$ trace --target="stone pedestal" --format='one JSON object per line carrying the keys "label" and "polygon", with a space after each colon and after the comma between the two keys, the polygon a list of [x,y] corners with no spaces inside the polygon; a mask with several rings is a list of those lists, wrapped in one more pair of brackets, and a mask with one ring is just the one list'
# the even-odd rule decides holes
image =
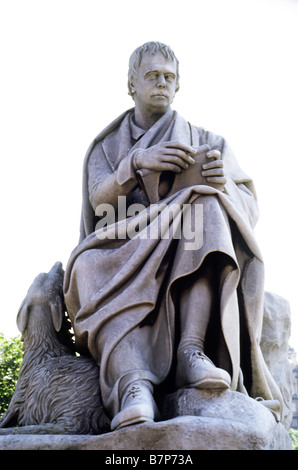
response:
{"label": "stone pedestal", "polygon": [[183,450],[292,450],[292,445],[288,434],[280,423],[271,423],[271,426],[267,424],[263,430],[258,429],[252,430],[245,424],[219,418],[213,418],[185,416],[153,424],[143,424],[98,436],[74,435],[19,435],[13,434],[5,436],[0,436],[0,450],[7,450],[172,450],[176,451]]}
{"label": "stone pedestal", "polygon": [[288,430],[291,426],[292,420],[292,401],[293,387],[292,385],[293,377],[291,364],[289,360],[289,341],[291,330],[291,312],[289,302],[282,297],[270,292],[265,292],[264,299],[264,311],[262,335],[260,344],[264,359],[271,374],[279,388],[283,398],[284,403],[282,420],[284,425]]}
{"label": "stone pedestal", "polygon": [[[171,419],[155,423],[146,423],[132,426],[116,431],[97,436],[75,435],[38,435],[20,434],[0,435],[0,448],[4,450],[120,450],[256,450],[291,450],[292,446],[290,437],[282,424],[277,422],[273,414],[262,404],[242,394],[228,390],[221,392],[210,392],[191,389],[183,389],[172,395],[168,396],[165,402],[164,413],[169,416],[177,416]],[[28,432],[28,429],[20,429],[13,432]]]}
{"label": "stone pedestal", "polygon": [[272,411],[260,401],[255,400],[241,393],[229,390],[221,391],[211,391],[186,388],[166,397],[163,413],[166,418],[174,418],[178,416],[197,416],[201,418],[197,431],[200,442],[200,448],[213,450],[218,449],[224,450],[228,449],[239,450],[264,450],[291,449],[292,445],[288,432],[278,420],[278,413]]}

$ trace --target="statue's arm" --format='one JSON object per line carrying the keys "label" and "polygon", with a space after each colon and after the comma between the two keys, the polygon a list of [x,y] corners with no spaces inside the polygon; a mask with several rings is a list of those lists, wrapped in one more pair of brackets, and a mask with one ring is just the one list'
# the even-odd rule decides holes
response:
{"label": "statue's arm", "polygon": [[136,187],[138,183],[133,165],[133,152],[128,154],[120,163],[116,169],[113,169],[111,165],[108,161],[100,144],[99,143],[92,153],[89,160],[88,167],[88,185],[90,202],[94,210],[101,204],[110,204],[116,208],[118,203],[118,196],[129,196]]}

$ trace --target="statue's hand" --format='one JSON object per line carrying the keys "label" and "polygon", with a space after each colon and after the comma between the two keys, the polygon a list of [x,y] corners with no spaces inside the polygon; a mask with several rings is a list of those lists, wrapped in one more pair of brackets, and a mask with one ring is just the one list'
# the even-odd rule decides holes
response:
{"label": "statue's hand", "polygon": [[186,169],[196,161],[192,157],[197,153],[197,149],[191,146],[183,144],[179,142],[163,142],[146,149],[139,149],[135,152],[134,159],[134,169],[147,169],[155,171],[172,171],[179,174],[183,169]]}
{"label": "statue's hand", "polygon": [[227,181],[225,177],[224,170],[224,163],[221,157],[221,153],[217,150],[211,150],[205,154],[208,159],[215,159],[211,161],[202,165],[203,170],[201,174],[205,177],[207,181],[213,185],[218,185],[218,190],[222,190]]}

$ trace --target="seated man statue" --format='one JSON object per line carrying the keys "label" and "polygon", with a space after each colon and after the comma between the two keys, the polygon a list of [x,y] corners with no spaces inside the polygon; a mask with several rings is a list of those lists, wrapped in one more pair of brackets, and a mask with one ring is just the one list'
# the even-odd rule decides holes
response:
{"label": "seated man statue", "polygon": [[64,292],[67,309],[73,325],[78,348],[91,354],[100,367],[100,382],[104,406],[111,419],[111,430],[160,418],[159,391],[170,393],[183,387],[214,390],[229,389],[257,398],[282,401],[280,392],[265,364],[259,344],[262,330],[264,275],[262,258],[252,230],[259,216],[253,182],[240,168],[226,141],[221,137],[189,123],[170,107],[179,86],[179,63],[171,48],[159,42],[149,42],[136,49],[130,58],[128,81],[129,93],[134,101],[134,107],[121,115],[96,137],[89,148],[84,162],[83,181],[83,197],[80,242],[71,254],[65,273]]}

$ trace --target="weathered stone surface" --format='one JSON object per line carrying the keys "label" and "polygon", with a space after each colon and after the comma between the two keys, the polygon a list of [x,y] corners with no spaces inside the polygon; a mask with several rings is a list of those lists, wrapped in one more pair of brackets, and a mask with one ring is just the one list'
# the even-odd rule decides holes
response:
{"label": "weathered stone surface", "polygon": [[276,423],[271,413],[264,408],[262,415],[265,419],[262,428],[255,426],[256,422],[250,425],[248,421],[246,423],[223,418],[199,416],[181,416],[168,421],[164,421],[152,424],[146,423],[124,428],[118,431],[98,436],[75,435],[18,435],[0,436],[0,449],[5,450],[176,450],[291,450],[291,442],[288,434],[280,423]]}
{"label": "weathered stone surface", "polygon": [[264,312],[262,333],[261,342],[261,347],[264,359],[269,369],[271,374],[279,387],[283,397],[284,403],[284,407],[282,421],[287,430],[291,427],[292,419],[292,374],[291,365],[289,361],[288,348],[288,342],[291,331],[291,314],[289,302],[284,298],[274,293],[265,291],[264,296]]}
{"label": "weathered stone surface", "polygon": [[[277,449],[284,448],[287,444],[291,446],[290,440],[288,434],[281,423],[277,422],[278,416],[275,412],[270,410],[259,401],[257,401],[241,393],[229,390],[221,391],[213,391],[190,389],[182,389],[166,398],[164,409],[164,416],[171,418],[189,415],[199,416],[205,419],[210,428],[204,431],[205,436],[204,441],[207,445],[207,435],[210,438],[209,445],[219,448],[242,449]],[[218,433],[214,427],[215,423],[219,425]]]}
{"label": "weathered stone surface", "polygon": [[[34,426],[26,429],[14,428],[14,434],[0,436],[0,449],[19,450],[25,449],[34,450],[178,450],[290,450],[292,446],[290,438],[283,425],[275,419],[274,414],[259,402],[243,394],[229,390],[215,392],[188,388],[182,389],[166,398],[164,409],[164,415],[171,419],[155,423],[146,423],[124,428],[118,431],[112,432],[97,436],[75,435],[43,435],[15,434],[19,432],[34,432]],[[1,434],[9,430],[2,429]]]}
{"label": "weathered stone surface", "polygon": [[[259,402],[245,395],[229,390],[213,392],[186,388],[166,397],[162,417],[167,420],[152,424],[143,424],[96,436],[86,435],[61,435],[65,432],[63,425],[59,431],[57,425],[47,424],[42,431],[39,426],[25,426],[17,428],[0,429],[0,449],[7,450],[96,450],[259,450],[273,450],[292,449],[291,441],[285,427],[275,419],[272,413]],[[290,366],[288,359],[288,340],[290,333],[290,311],[288,301],[276,295],[266,292],[263,329],[261,345],[266,363],[279,386],[288,405],[285,424],[291,424],[291,417],[289,389],[291,381]]]}
{"label": "weathered stone surface", "polygon": [[[221,359],[220,367],[227,369],[233,363],[232,380],[233,388],[243,377],[252,383],[251,390],[258,390],[259,396],[267,396],[271,388],[273,397],[276,387],[269,375],[259,348],[251,347],[259,338],[263,314],[263,265],[253,229],[258,216],[258,207],[251,179],[241,170],[233,153],[222,137],[191,124],[170,107],[178,87],[178,62],[173,51],[166,45],[158,42],[147,42],[134,51],[129,62],[129,94],[133,97],[134,107],[117,118],[100,133],[89,147],[84,162],[80,246],[72,252],[65,271],[64,298],[68,314],[72,322],[78,349],[88,350],[101,368],[100,374],[103,404],[112,420],[113,426],[122,425],[154,416],[155,408],[152,396],[147,393],[155,379],[165,383],[176,371],[180,385],[208,382],[222,385],[222,372],[209,365],[208,374],[201,360],[191,361],[199,351]],[[178,353],[173,355],[172,339],[174,335]],[[244,358],[239,371],[239,349]],[[147,80],[148,69],[157,72]],[[167,74],[172,80],[159,80]]]}
{"label": "weathered stone surface", "polygon": [[[144,449],[148,450],[289,449],[291,442],[283,423],[289,428],[291,403],[290,368],[287,359],[287,342],[289,335],[289,310],[284,299],[266,293],[262,349],[269,369],[280,387],[284,400],[279,396],[265,366],[260,349],[252,347],[258,339],[263,317],[263,266],[253,233],[253,226],[258,214],[252,182],[240,169],[232,152],[221,137],[190,124],[170,107],[178,87],[178,63],[172,50],[162,43],[148,43],[135,50],[130,60],[129,91],[135,106],[115,120],[100,133],[89,148],[84,165],[81,243],[72,253],[64,273],[59,262],[48,274],[43,273],[36,278],[19,310],[17,322],[24,339],[24,356],[16,391],[0,427],[18,424],[22,429],[14,428],[0,434],[0,447],[8,449]],[[194,384],[207,387],[229,386],[230,377],[202,358],[202,344],[212,357],[221,357],[221,368],[233,363],[232,388],[243,380],[261,396],[267,396],[270,389],[280,402],[270,403],[277,408],[285,401],[285,410],[280,423],[264,405],[238,392],[183,389],[167,397],[161,422],[131,426],[127,424],[155,417],[152,382],[158,377],[165,385],[175,372],[179,386]],[[89,351],[93,359],[75,356],[64,313],[65,305],[74,330],[78,351]],[[108,229],[95,225],[101,207],[106,209],[110,201],[113,215]],[[115,217],[116,201],[120,195],[125,198],[126,214]],[[102,434],[111,425],[104,412],[112,418],[112,430],[118,425],[127,426],[119,431]],[[204,222],[195,218],[199,204],[204,208]],[[140,214],[132,219],[129,212],[137,203]],[[158,203],[158,209],[153,218],[148,203]],[[239,347],[245,360],[237,368]],[[177,353],[173,358],[172,338],[175,334]],[[191,244],[186,229],[195,227]],[[184,218],[186,205],[191,208],[188,220]],[[146,80],[148,70],[159,71]],[[179,237],[176,222],[183,220]],[[138,64],[139,71],[136,75],[131,64]],[[173,215],[166,223],[167,210]],[[152,178],[148,188],[148,170]]]}

